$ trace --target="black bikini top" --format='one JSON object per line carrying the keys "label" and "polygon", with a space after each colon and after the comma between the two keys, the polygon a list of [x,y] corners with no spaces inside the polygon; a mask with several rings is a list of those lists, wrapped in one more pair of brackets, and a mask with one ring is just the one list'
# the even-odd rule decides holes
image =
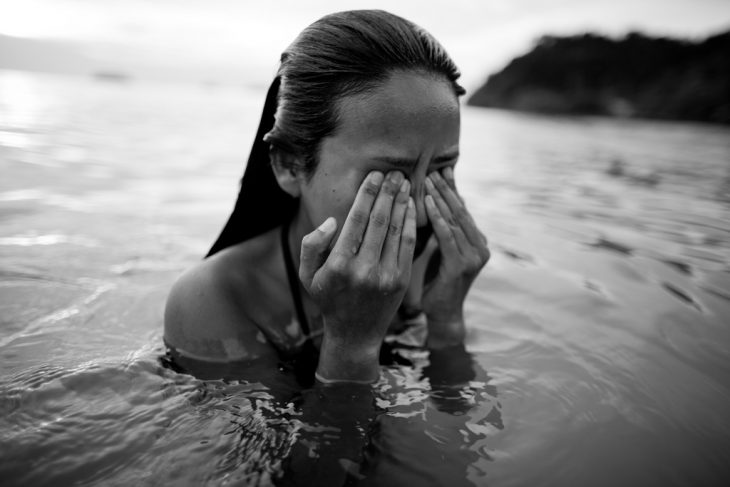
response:
{"label": "black bikini top", "polygon": [[289,227],[289,220],[281,228],[281,242],[287,276],[299,323],[306,338],[306,342],[311,342],[310,328],[303,305],[298,274],[295,268],[288,241]]}

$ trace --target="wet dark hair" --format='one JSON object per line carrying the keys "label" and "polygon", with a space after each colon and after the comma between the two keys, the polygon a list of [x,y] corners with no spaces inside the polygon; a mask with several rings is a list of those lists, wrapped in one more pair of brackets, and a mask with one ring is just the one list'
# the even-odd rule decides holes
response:
{"label": "wet dark hair", "polygon": [[281,81],[274,127],[265,137],[265,141],[298,157],[303,165],[297,168],[310,175],[316,167],[318,149],[322,139],[334,133],[338,125],[338,101],[347,96],[365,93],[379,86],[396,71],[417,72],[442,77],[450,82],[457,96],[464,94],[464,89],[456,82],[461,73],[441,45],[426,31],[409,21],[384,11],[376,10],[359,10],[335,13],[322,18],[305,29],[282,55],[278,75]]}
{"label": "wet dark hair", "polygon": [[273,228],[292,216],[296,208],[296,200],[280,189],[270,166],[269,152],[280,150],[296,157],[279,158],[280,163],[292,165],[288,169],[300,171],[308,178],[315,171],[322,139],[335,133],[338,126],[338,102],[345,97],[367,93],[381,85],[395,72],[415,72],[449,81],[457,97],[464,94],[464,90],[457,82],[460,74],[455,64],[435,38],[414,23],[382,10],[356,10],[336,13],[323,17],[306,28],[283,53],[277,75],[268,92],[263,114],[244,176],[235,209],[224,229],[207,256]]}

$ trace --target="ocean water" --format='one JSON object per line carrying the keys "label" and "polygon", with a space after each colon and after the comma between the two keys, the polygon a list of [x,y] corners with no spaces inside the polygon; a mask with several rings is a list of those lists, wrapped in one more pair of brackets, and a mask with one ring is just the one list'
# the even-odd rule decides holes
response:
{"label": "ocean water", "polygon": [[376,387],[340,391],[294,388],[285,371],[267,383],[197,379],[163,366],[162,313],[165,297],[176,276],[203,256],[227,218],[261,110],[263,90],[229,87],[100,82],[88,79],[0,71],[0,483],[5,485],[365,485],[614,486],[728,485],[730,471],[730,128],[694,124],[540,116],[464,107],[457,182],[492,250],[492,259],[474,285],[466,305],[469,330],[465,350],[399,350],[397,364],[386,366]]}

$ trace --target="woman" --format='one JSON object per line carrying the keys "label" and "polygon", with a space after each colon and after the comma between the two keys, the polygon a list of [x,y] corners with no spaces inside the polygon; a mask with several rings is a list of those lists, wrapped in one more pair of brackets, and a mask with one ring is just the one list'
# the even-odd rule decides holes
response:
{"label": "woman", "polygon": [[458,157],[460,124],[458,70],[435,38],[408,21],[383,11],[350,11],[326,16],[305,29],[282,56],[277,78],[272,84],[233,215],[206,259],[183,275],[172,289],[165,312],[165,341],[180,360],[190,359],[205,362],[244,362],[273,371],[281,358],[305,352],[318,357],[315,376],[322,383],[372,383],[379,375],[379,351],[389,327],[401,321],[428,321],[427,346],[436,348],[461,343],[464,337],[463,302],[472,282],[490,256],[485,241],[456,192],[452,171]]}

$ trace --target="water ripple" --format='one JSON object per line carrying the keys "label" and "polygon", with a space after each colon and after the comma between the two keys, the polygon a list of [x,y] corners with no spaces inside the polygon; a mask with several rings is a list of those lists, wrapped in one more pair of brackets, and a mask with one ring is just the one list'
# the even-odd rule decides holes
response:
{"label": "water ripple", "polygon": [[18,339],[35,335],[45,332],[50,328],[62,325],[65,320],[78,314],[90,304],[98,299],[98,298],[116,287],[113,283],[99,281],[87,280],[84,283],[95,285],[91,293],[83,297],[76,300],[63,308],[44,315],[30,322],[18,331],[0,337],[0,349],[7,346]]}

